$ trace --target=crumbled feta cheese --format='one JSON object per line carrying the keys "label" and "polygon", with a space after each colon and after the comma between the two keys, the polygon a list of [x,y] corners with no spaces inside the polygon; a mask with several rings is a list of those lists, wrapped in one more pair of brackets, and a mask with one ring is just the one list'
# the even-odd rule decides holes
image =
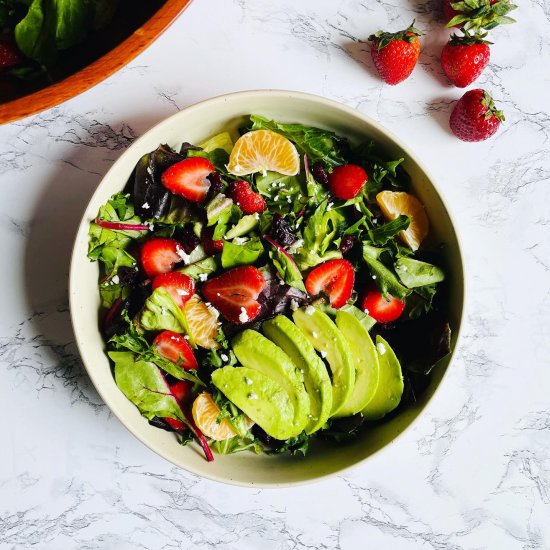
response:
{"label": "crumbled feta cheese", "polygon": [[150,166],[149,167],[148,165],[146,170],[149,175],[152,175],[152,170]]}
{"label": "crumbled feta cheese", "polygon": [[329,202],[326,209],[327,212],[332,210],[333,204],[332,202]]}
{"label": "crumbled feta cheese", "polygon": [[143,203],[142,208],[146,210],[151,208],[150,207],[150,206],[148,202],[144,202],[146,203]]}
{"label": "crumbled feta cheese", "polygon": [[386,348],[383,343],[378,343],[377,346],[378,351],[380,355],[384,355],[386,352]]}
{"label": "crumbled feta cheese", "polygon": [[247,385],[252,385],[253,383],[253,382],[250,378],[246,377],[245,376],[244,380]]}
{"label": "crumbled feta cheese", "polygon": [[229,358],[226,354],[222,353],[220,356],[222,361],[226,362],[230,359]]}
{"label": "crumbled feta cheese", "polygon": [[241,307],[241,312],[239,316],[239,320],[241,323],[245,323],[249,321],[249,317],[245,308],[243,307]]}
{"label": "crumbled feta cheese", "polygon": [[290,203],[292,202],[292,200],[290,196],[287,196],[287,202]]}
{"label": "crumbled feta cheese", "polygon": [[219,311],[210,303],[206,303],[207,308],[213,316],[217,319],[219,316]]}
{"label": "crumbled feta cheese", "polygon": [[285,183],[283,182],[279,182],[279,188],[283,188],[285,185]]}
{"label": "crumbled feta cheese", "polygon": [[367,309],[362,310],[368,315],[370,314],[370,311]]}
{"label": "crumbled feta cheese", "polygon": [[249,241],[249,238],[247,237],[235,237],[232,242],[234,243],[232,244],[240,245],[245,243]]}
{"label": "crumbled feta cheese", "polygon": [[305,313],[308,315],[313,315],[314,311],[315,313],[315,308],[313,306],[309,305],[305,308]]}
{"label": "crumbled feta cheese", "polygon": [[251,393],[247,395],[248,399],[254,400],[258,399],[258,395],[254,393]]}
{"label": "crumbled feta cheese", "polygon": [[176,245],[176,252],[177,254],[186,265],[190,262],[190,256],[186,253],[182,247],[178,245],[177,247]]}
{"label": "crumbled feta cheese", "polygon": [[278,201],[279,200],[279,196],[280,195],[276,194],[273,199],[274,201]]}
{"label": "crumbled feta cheese", "polygon": [[154,231],[154,224],[152,223],[150,225],[149,223],[149,227],[148,225],[150,231]]}
{"label": "crumbled feta cheese", "polygon": [[323,359],[326,358],[327,354],[327,352],[323,350],[323,351],[320,352],[321,356]]}
{"label": "crumbled feta cheese", "polygon": [[313,338],[316,339],[318,338],[318,333],[314,331],[312,333]]}
{"label": "crumbled feta cheese", "polygon": [[259,220],[260,216],[259,217],[259,213],[256,212],[254,215],[254,219]]}
{"label": "crumbled feta cheese", "polygon": [[288,248],[288,252],[292,254],[296,253],[298,249],[302,247],[304,243],[303,239],[298,239]]}
{"label": "crumbled feta cheese", "polygon": [[292,311],[296,311],[297,310],[299,306],[298,302],[294,299],[292,299],[290,303],[290,308]]}
{"label": "crumbled feta cheese", "polygon": [[162,315],[166,314],[167,310],[166,307],[162,306],[161,309],[161,313]]}
{"label": "crumbled feta cheese", "polygon": [[378,222],[376,218],[374,218],[373,217],[372,222],[375,226],[376,224],[377,226]]}
{"label": "crumbled feta cheese", "polygon": [[372,275],[372,279],[376,279],[377,278],[376,275]]}
{"label": "crumbled feta cheese", "polygon": [[198,276],[200,281],[203,282],[207,280],[208,278],[208,274],[206,273],[200,273]]}
{"label": "crumbled feta cheese", "polygon": [[190,338],[189,335],[184,335],[184,339],[187,340],[191,339]]}
{"label": "crumbled feta cheese", "polygon": [[114,275],[111,280],[113,284],[119,284],[120,280],[118,275]]}
{"label": "crumbled feta cheese", "polygon": [[286,282],[282,279],[279,280],[279,285],[283,286],[285,283]]}

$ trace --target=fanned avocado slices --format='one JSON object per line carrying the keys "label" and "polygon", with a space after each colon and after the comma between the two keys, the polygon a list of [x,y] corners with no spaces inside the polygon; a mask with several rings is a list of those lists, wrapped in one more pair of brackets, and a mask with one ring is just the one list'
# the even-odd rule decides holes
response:
{"label": "fanned avocado slices", "polygon": [[293,317],[294,321],[314,348],[327,360],[332,373],[332,405],[331,416],[337,415],[353,391],[355,379],[355,369],[349,344],[331,319],[323,312],[312,306],[295,310]]}
{"label": "fanned avocado slices", "polygon": [[375,420],[381,418],[396,408],[400,401],[403,393],[404,385],[402,373],[400,364],[395,354],[387,342],[381,337],[377,335],[376,342],[376,346],[380,368],[379,384],[374,396],[361,413],[368,420]]}
{"label": "fanned avocado slices", "polygon": [[379,363],[377,350],[370,336],[365,324],[368,326],[370,318],[365,314],[356,308],[348,311],[337,310],[335,321],[338,328],[343,334],[351,349],[356,376],[354,388],[349,397],[336,415],[341,417],[354,415],[364,409],[374,396],[379,384]]}
{"label": "fanned avocado slices", "polygon": [[280,315],[263,323],[262,330],[266,336],[283,350],[289,357],[303,376],[304,382],[310,401],[310,411],[305,430],[307,434],[311,434],[323,427],[330,415],[332,407],[332,385],[325,365],[300,329],[290,320],[284,316]]}
{"label": "fanned avocado slices", "polygon": [[303,383],[303,377],[287,354],[276,345],[258,332],[248,329],[234,337],[232,342],[233,350],[239,361],[242,365],[257,371],[272,379],[287,392],[294,410],[294,418],[290,425],[292,431],[291,436],[295,436],[301,433],[307,424],[310,411],[310,400]]}
{"label": "fanned avocado slices", "polygon": [[287,392],[277,383],[269,377],[259,371],[245,367],[235,367],[228,366],[214,370],[212,376],[212,382],[223,394],[268,434],[276,439],[285,440],[296,434],[293,426],[294,418],[294,410]]}

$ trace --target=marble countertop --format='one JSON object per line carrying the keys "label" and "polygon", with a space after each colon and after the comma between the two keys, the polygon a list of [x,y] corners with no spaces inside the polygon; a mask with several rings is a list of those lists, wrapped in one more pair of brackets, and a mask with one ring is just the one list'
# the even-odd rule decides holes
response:
{"label": "marble countertop", "polygon": [[[550,39],[550,4],[545,0],[525,0],[514,14],[519,23],[494,31],[493,60],[478,83],[490,91],[508,118],[495,138],[480,144],[462,144],[449,133],[447,123],[453,103],[463,92],[446,84],[437,57],[449,33],[438,20],[439,0],[224,0],[196,0],[164,36],[123,70],[86,93],[54,109],[0,128],[0,242],[3,290],[0,324],[0,548],[5,549],[257,549],[550,549],[550,111],[548,107]],[[143,446],[111,415],[87,379],[74,345],[68,312],[67,281],[70,250],[80,215],[102,176],[130,143],[155,123],[197,101],[227,92],[263,88],[293,89],[319,94],[343,102],[374,118],[409,143],[434,174],[457,221],[467,261],[468,309],[463,341],[449,376],[424,416],[396,447],[348,474],[304,487],[274,490],[248,490],[201,480],[174,467]],[[374,73],[365,38],[380,27],[403,28],[414,18],[427,33],[420,63],[409,80],[396,87],[384,86]]]}

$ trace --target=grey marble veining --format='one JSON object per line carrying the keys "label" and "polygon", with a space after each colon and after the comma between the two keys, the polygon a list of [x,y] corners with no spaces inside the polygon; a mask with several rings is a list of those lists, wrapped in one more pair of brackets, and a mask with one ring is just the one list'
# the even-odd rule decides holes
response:
{"label": "grey marble veining", "polygon": [[[475,145],[458,142],[447,130],[449,114],[461,91],[447,85],[437,59],[449,34],[439,22],[439,0],[343,0],[327,1],[197,0],[172,28],[133,63],[90,91],[50,111],[0,128],[0,166],[3,199],[0,204],[0,249],[3,260],[3,291],[0,321],[0,450],[0,548],[57,549],[345,549],[550,549],[550,111],[548,107],[550,39],[550,7],[545,0],[521,2],[516,25],[494,31],[491,64],[479,81],[506,113],[507,121],[494,139]],[[109,412],[86,377],[75,348],[68,315],[67,276],[72,241],[84,206],[102,177],[123,150],[154,123],[199,100],[231,91],[270,87],[308,91],[341,101],[373,117],[410,144],[436,178],[457,222],[467,259],[468,307],[463,343],[449,377],[424,416],[395,448],[346,475],[301,488],[262,491],[229,487],[198,479],[168,464],[135,440]],[[381,27],[401,28],[414,18],[427,33],[419,65],[408,82],[394,88],[380,84],[368,54],[367,36]]]}

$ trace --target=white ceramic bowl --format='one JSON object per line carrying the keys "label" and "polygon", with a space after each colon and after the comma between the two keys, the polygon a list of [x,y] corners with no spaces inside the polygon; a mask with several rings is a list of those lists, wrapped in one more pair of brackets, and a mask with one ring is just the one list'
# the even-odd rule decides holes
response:
{"label": "white ceramic bowl", "polygon": [[453,333],[452,349],[456,349],[463,312],[464,285],[463,264],[458,239],[449,213],[433,181],[415,155],[398,139],[373,120],[346,106],[314,95],[282,91],[253,91],[232,94],[211,99],[187,108],[157,125],[136,141],[111,168],[98,187],[86,209],[76,237],[70,272],[70,296],[71,314],[77,345],[91,380],[104,401],[123,424],[140,440],[157,453],[181,468],[209,479],[245,486],[284,486],[307,482],[337,473],[363,462],[396,439],[421,413],[439,386],[451,360],[447,358],[434,370],[430,386],[418,403],[388,422],[364,431],[356,441],[343,445],[325,445],[304,458],[279,455],[273,456],[259,456],[246,452],[233,455],[215,455],[215,462],[207,463],[197,445],[181,447],[173,434],[151,426],[116,386],[98,327],[99,294],[98,289],[98,266],[87,259],[88,229],[100,206],[124,187],[139,158],[163,142],[177,148],[184,141],[196,143],[227,128],[237,128],[247,114],[259,114],[282,121],[302,123],[332,130],[353,140],[373,138],[387,149],[392,158],[405,157],[404,168],[411,174],[413,191],[425,205],[431,222],[431,231],[434,238],[447,244],[445,262],[450,284],[449,317]]}

